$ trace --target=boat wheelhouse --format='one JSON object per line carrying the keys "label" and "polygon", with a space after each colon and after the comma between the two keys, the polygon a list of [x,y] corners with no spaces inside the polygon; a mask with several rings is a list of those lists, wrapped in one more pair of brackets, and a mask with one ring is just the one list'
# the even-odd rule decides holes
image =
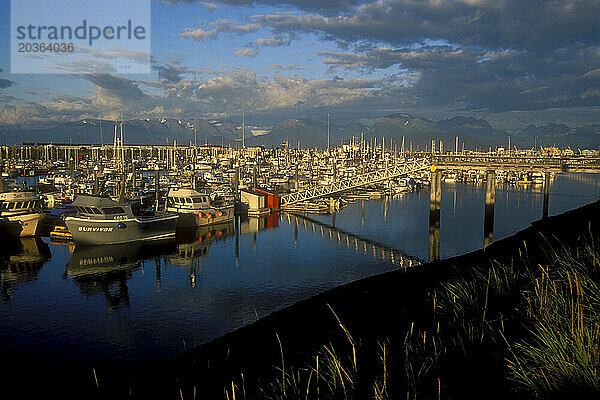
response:
{"label": "boat wheelhouse", "polygon": [[20,237],[35,236],[39,222],[46,216],[43,210],[43,201],[36,193],[29,191],[5,191],[0,194],[0,217],[4,217],[11,222],[17,222],[21,225],[22,229],[20,233]]}

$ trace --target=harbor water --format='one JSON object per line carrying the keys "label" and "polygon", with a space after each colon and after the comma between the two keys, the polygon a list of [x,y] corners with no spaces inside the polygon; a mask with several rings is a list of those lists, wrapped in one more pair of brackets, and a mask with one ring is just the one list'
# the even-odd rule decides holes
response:
{"label": "harbor water", "polygon": [[[20,239],[24,249],[17,254],[3,256],[5,267],[1,268],[0,333],[0,353],[57,359],[88,367],[100,364],[152,360],[172,355],[219,337],[279,309],[337,286],[369,276],[410,265],[416,259],[427,260],[429,252],[429,192],[426,188],[394,198],[355,201],[335,214],[313,215],[308,219],[287,214],[276,214],[260,219],[245,219],[184,235],[175,243],[145,247],[133,245],[80,247],[51,243],[48,237]],[[485,185],[443,183],[440,217],[440,257],[447,258],[483,247]],[[496,187],[494,229],[495,241],[514,234],[542,216],[544,194],[542,185],[500,186]],[[600,193],[600,174],[557,174],[550,185],[549,214],[554,215],[598,200]]]}

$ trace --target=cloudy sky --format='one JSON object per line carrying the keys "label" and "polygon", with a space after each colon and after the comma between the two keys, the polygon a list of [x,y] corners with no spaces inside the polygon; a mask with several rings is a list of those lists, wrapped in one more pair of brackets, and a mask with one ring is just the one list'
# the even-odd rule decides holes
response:
{"label": "cloudy sky", "polygon": [[[46,120],[77,120],[83,118],[156,117],[240,119],[242,102],[253,124],[269,124],[294,116],[322,119],[329,112],[341,120],[363,117],[372,118],[399,111],[436,119],[462,114],[486,118],[499,128],[513,128],[531,123],[562,122],[574,125],[600,121],[600,0],[545,1],[541,0],[303,0],[151,0],[151,74],[122,75],[104,68],[114,55],[109,48],[100,53],[101,62],[64,63],[63,74],[10,74],[10,1],[0,0],[0,123]],[[119,54],[123,57],[136,57],[140,54]]]}

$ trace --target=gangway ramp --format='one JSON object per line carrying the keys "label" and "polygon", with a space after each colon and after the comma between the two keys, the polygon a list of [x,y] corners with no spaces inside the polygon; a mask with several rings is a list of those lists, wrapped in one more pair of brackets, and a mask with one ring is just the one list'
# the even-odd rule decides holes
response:
{"label": "gangway ramp", "polygon": [[407,161],[398,165],[380,169],[346,179],[336,181],[330,184],[318,186],[300,191],[282,195],[280,198],[281,205],[298,203],[318,198],[324,197],[384,181],[397,177],[409,175],[413,173],[429,169],[431,165],[429,158],[420,158]]}

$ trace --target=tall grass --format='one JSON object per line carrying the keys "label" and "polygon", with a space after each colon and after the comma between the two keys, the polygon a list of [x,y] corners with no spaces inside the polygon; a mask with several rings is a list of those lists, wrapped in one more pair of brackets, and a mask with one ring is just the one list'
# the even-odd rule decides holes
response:
{"label": "tall grass", "polygon": [[600,392],[600,259],[595,240],[590,237],[579,247],[572,251],[562,248],[555,250],[549,249],[552,262],[547,266],[538,265],[539,272],[530,289],[523,292],[523,301],[526,305],[523,315],[529,336],[512,344],[507,342],[510,352],[507,364],[515,381],[531,392],[540,394],[570,391],[589,392]]}
{"label": "tall grass", "polygon": [[433,387],[430,381],[431,371],[444,351],[438,338],[439,333],[416,328],[413,322],[407,331],[403,343],[399,348],[400,354],[393,355],[390,339],[377,340],[377,354],[368,354],[369,358],[374,355],[377,366],[376,374],[362,374],[359,361],[362,349],[334,310],[330,307],[331,312],[337,321],[346,343],[325,344],[313,355],[312,362],[302,367],[295,367],[286,363],[282,347],[280,341],[281,363],[274,368],[275,372],[268,383],[262,384],[260,398],[272,400],[297,399],[316,399],[331,400],[336,399],[353,400],[364,399],[364,393],[371,393],[369,398],[377,400],[386,400],[395,398],[391,393],[391,382],[395,382],[397,394],[406,399],[419,399],[422,392],[439,392],[439,378]]}
{"label": "tall grass", "polygon": [[[397,331],[384,338],[377,338],[375,349],[355,339],[333,308],[329,308],[338,325],[337,339],[317,348],[304,364],[298,366],[287,359],[281,337],[277,336],[281,357],[272,375],[261,380],[257,398],[274,400],[389,399],[441,399],[456,389],[452,378],[460,377],[462,371],[452,371],[458,367],[485,368],[486,359],[479,354],[495,355],[500,368],[494,371],[502,376],[492,382],[502,387],[490,387],[489,390],[519,391],[535,398],[562,393],[600,393],[600,255],[598,242],[590,236],[571,249],[547,244],[544,263],[532,265],[526,256],[528,252],[524,243],[521,255],[508,264],[491,263],[487,265],[475,266],[432,288],[424,302],[432,313],[423,317],[419,323],[401,320]],[[225,399],[247,399],[244,384],[238,381],[225,390]],[[481,389],[486,390],[485,383],[472,382]],[[472,359],[478,359],[477,363],[470,365]]]}

